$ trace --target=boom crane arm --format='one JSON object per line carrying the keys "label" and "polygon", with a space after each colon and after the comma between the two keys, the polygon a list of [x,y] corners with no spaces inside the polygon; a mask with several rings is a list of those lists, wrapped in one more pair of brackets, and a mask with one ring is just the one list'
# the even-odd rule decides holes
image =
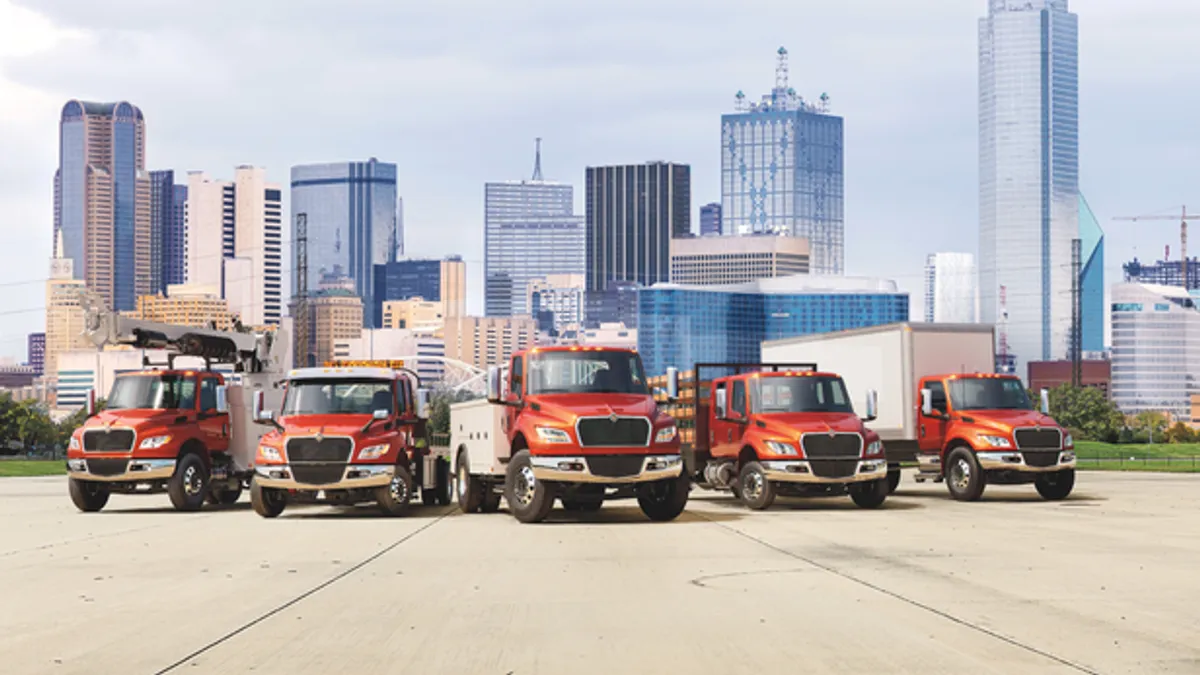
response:
{"label": "boom crane arm", "polygon": [[1182,206],[1179,216],[1169,215],[1156,215],[1116,217],[1112,220],[1119,221],[1180,221],[1181,259],[1181,272],[1184,289],[1190,289],[1187,250],[1187,220],[1200,217],[1196,212],[1189,213],[1186,206]]}

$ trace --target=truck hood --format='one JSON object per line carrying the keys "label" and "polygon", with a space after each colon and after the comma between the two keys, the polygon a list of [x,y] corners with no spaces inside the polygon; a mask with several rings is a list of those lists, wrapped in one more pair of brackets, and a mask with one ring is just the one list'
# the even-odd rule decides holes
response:
{"label": "truck hood", "polygon": [[175,422],[179,417],[190,415],[194,411],[181,410],[126,409],[119,410],[106,410],[98,412],[95,416],[86,421],[82,428],[89,429],[108,426],[123,427],[166,426]]}
{"label": "truck hood", "polygon": [[[319,433],[325,436],[348,436],[357,438],[365,425],[372,419],[372,415],[362,414],[355,414],[349,415],[340,414],[336,415],[292,415],[281,418],[280,422],[286,429],[286,436],[302,436],[315,435]],[[379,428],[382,428],[383,422],[378,422]]]}
{"label": "truck hood", "polygon": [[768,432],[782,436],[798,438],[802,433],[864,433],[863,423],[855,414],[842,413],[801,412],[799,413],[766,413],[758,414],[754,417],[765,424]]}
{"label": "truck hood", "polygon": [[565,425],[572,425],[577,418],[607,416],[614,414],[620,416],[647,417],[654,423],[656,415],[656,405],[652,397],[647,395],[627,394],[548,394],[528,396],[526,402],[531,406],[535,404],[538,406],[537,414]]}
{"label": "truck hood", "polygon": [[1023,410],[997,409],[999,410],[978,410],[960,411],[959,415],[972,419],[974,424],[979,427],[1008,434],[1015,428],[1036,426],[1057,428],[1058,426],[1054,419],[1037,411]]}

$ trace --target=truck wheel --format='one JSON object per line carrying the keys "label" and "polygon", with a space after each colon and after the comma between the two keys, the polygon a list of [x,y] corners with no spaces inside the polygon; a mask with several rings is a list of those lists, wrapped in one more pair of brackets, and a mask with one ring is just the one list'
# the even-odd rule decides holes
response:
{"label": "truck wheel", "polygon": [[490,485],[486,485],[482,487],[483,493],[479,510],[484,513],[495,513],[499,511],[502,497],[500,493],[495,492],[494,488]]}
{"label": "truck wheel", "polygon": [[951,452],[946,463],[946,483],[950,493],[954,499],[961,501],[975,501],[979,499],[986,487],[986,478],[972,451],[960,446]]}
{"label": "truck wheel", "polygon": [[217,505],[228,506],[236,503],[240,498],[242,491],[240,486],[234,489],[212,489],[208,494],[206,500],[210,505]]}
{"label": "truck wheel", "polygon": [[168,482],[168,492],[171,502],[177,511],[195,511],[201,508],[208,493],[209,472],[204,462],[199,455],[193,452],[184,455],[177,465],[174,473]]}
{"label": "truck wheel", "polygon": [[776,497],[776,490],[767,478],[761,465],[756,461],[749,462],[743,467],[738,479],[738,488],[741,500],[747,507],[756,510],[763,510],[769,508],[773,503]]}
{"label": "truck wheel", "polygon": [[405,515],[409,512],[413,489],[413,480],[408,468],[402,465],[395,465],[394,470],[394,475],[392,480],[388,485],[376,488],[376,501],[380,509],[385,515],[396,517]]}
{"label": "truck wheel", "polygon": [[274,518],[280,515],[286,507],[288,493],[284,490],[262,487],[256,480],[252,480],[250,489],[251,501],[254,511],[264,518]]}
{"label": "truck wheel", "polygon": [[852,484],[849,488],[850,496],[856,505],[862,508],[878,508],[884,503],[890,492],[890,481],[886,478]]}
{"label": "truck wheel", "polygon": [[889,468],[887,477],[888,493],[894,493],[901,481],[901,470],[899,465],[890,465]]}
{"label": "truck wheel", "polygon": [[685,473],[676,478],[645,484],[638,487],[637,492],[638,503],[645,515],[652,520],[662,522],[674,520],[684,511],[688,499],[691,481],[689,476]]}
{"label": "truck wheel", "polygon": [[106,505],[110,495],[108,487],[102,483],[94,481],[85,481],[70,477],[69,482],[69,494],[74,505],[82,512],[98,512]]}
{"label": "truck wheel", "polygon": [[451,475],[451,468],[448,460],[439,459],[436,463],[436,479],[435,500],[437,505],[446,506],[450,504],[453,499],[454,487]]}
{"label": "truck wheel", "polygon": [[1054,501],[1065,499],[1072,491],[1075,480],[1075,469],[1067,469],[1057,472],[1044,474],[1037,477],[1035,483],[1038,493],[1045,499]]}
{"label": "truck wheel", "polygon": [[523,523],[537,523],[545,519],[552,508],[555,496],[551,488],[545,483],[536,479],[532,470],[531,457],[528,450],[520,450],[510,461],[506,471],[505,496],[513,516]]}
{"label": "truck wheel", "polygon": [[457,500],[461,510],[465,513],[473,513],[479,510],[485,495],[485,487],[479,479],[471,476],[465,450],[459,454],[456,481]]}

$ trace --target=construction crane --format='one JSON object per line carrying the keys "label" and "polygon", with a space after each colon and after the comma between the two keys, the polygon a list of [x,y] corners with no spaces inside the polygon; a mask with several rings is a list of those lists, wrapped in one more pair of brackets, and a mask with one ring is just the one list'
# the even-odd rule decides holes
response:
{"label": "construction crane", "polygon": [[[1189,279],[1189,269],[1187,254],[1187,220],[1200,217],[1196,212],[1189,213],[1185,204],[1181,209],[1178,219],[1180,223],[1181,261],[1181,273],[1184,289],[1190,290]],[[1177,219],[1175,215],[1145,215],[1141,216],[1117,217],[1112,219],[1116,221],[1172,221]]]}

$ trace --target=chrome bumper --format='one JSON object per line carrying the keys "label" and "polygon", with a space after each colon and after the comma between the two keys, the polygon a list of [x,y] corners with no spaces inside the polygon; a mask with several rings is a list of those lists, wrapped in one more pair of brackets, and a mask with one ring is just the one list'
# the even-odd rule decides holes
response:
{"label": "chrome bumper", "polygon": [[[114,475],[98,475],[90,472],[87,468],[86,459],[67,459],[67,472],[69,477],[81,480],[104,482],[145,482],[167,480],[174,474],[176,463],[175,459],[136,459],[130,458],[125,473]],[[99,459],[121,459],[119,458],[95,458]]]}
{"label": "chrome bumper", "polygon": [[[1037,473],[1054,472],[1066,469],[1073,469],[1077,466],[1075,451],[1044,451],[1048,453],[1055,453],[1059,456],[1057,463],[1044,467],[1031,466],[1026,463],[1020,451],[1007,450],[1009,451],[996,451],[976,452],[976,458],[981,468],[985,470],[1001,470]],[[1033,452],[1044,452],[1042,451],[1029,451]]]}
{"label": "chrome bumper", "polygon": [[390,484],[394,476],[394,467],[390,465],[346,465],[341,480],[331,483],[322,484],[302,483],[296,481],[289,464],[278,465],[255,465],[254,470],[254,480],[262,487],[277,489],[312,491],[357,489],[381,487]]}
{"label": "chrome bumper", "polygon": [[815,475],[808,460],[774,460],[760,461],[767,479],[771,481],[795,483],[824,484],[844,484],[875,480],[886,478],[888,470],[887,460],[883,458],[858,461],[855,474],[844,478],[826,478]]}
{"label": "chrome bumper", "polygon": [[534,475],[537,480],[559,482],[606,484],[629,484],[659,481],[678,477],[683,472],[683,463],[681,455],[651,455],[644,458],[641,470],[637,474],[619,477],[600,476],[592,473],[589,468],[585,456],[531,456],[531,462]]}

